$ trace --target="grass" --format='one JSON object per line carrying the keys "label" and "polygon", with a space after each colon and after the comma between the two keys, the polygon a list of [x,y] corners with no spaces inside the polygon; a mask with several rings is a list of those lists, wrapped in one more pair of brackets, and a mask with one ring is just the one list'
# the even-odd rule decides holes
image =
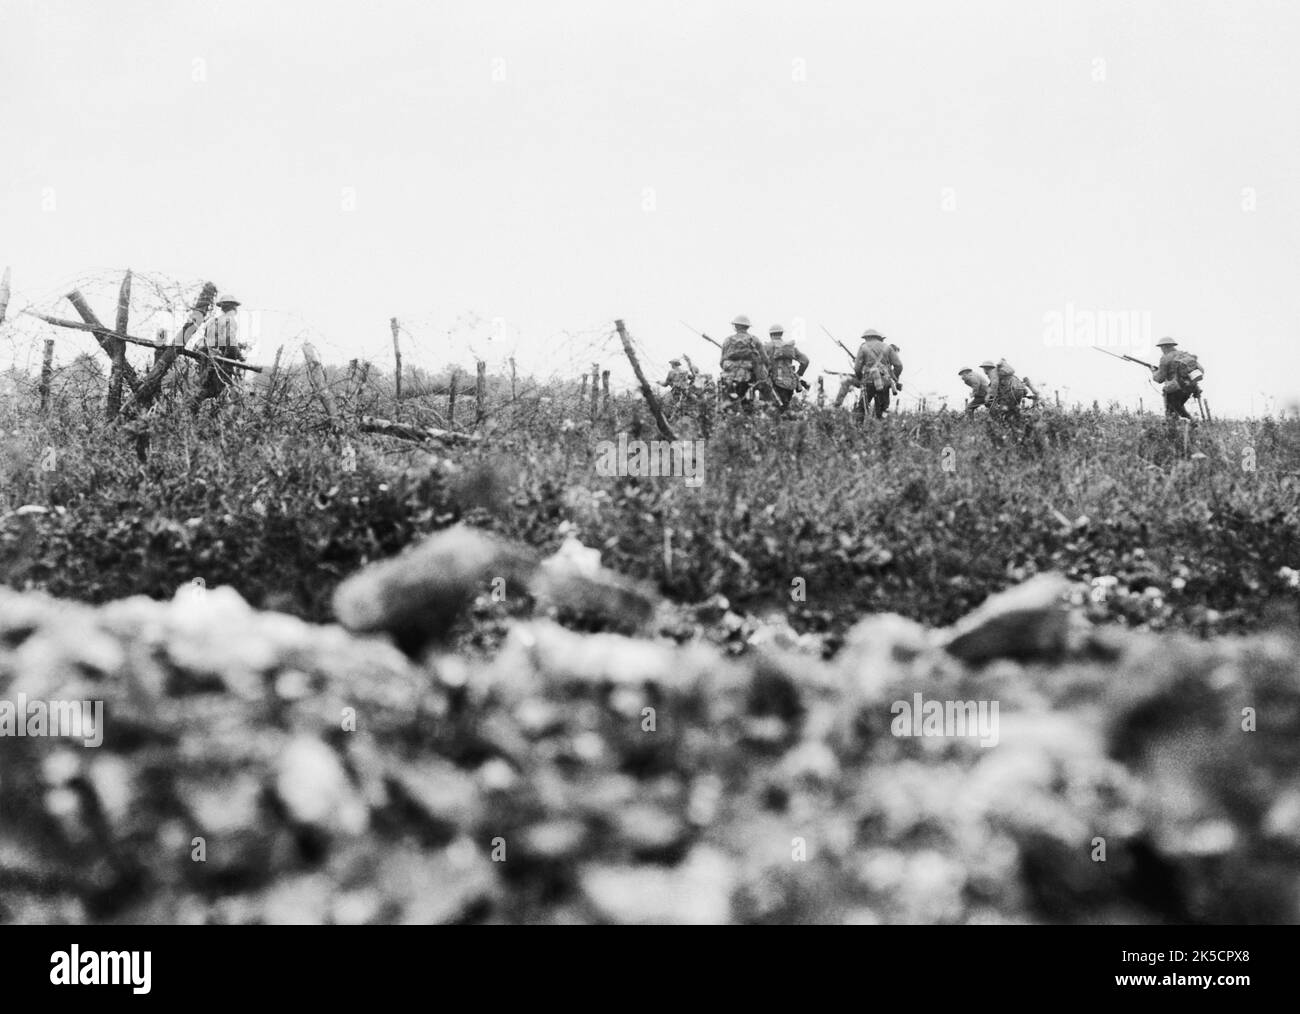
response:
{"label": "grass", "polygon": [[[262,380],[245,397],[194,413],[177,389],[145,420],[113,425],[102,420],[102,391],[63,392],[43,415],[28,384],[0,407],[0,513],[37,503],[50,513],[0,521],[0,582],[94,602],[140,593],[164,599],[188,581],[233,585],[253,604],[327,621],[332,588],[348,573],[456,520],[469,520],[546,550],[558,545],[562,521],[616,569],[653,582],[669,597],[689,603],[722,594],[738,609],[784,612],[798,628],[840,632],[866,612],[894,611],[933,625],[950,623],[994,592],[1049,568],[1088,584],[1092,614],[1131,625],[1186,627],[1205,633],[1256,628],[1297,594],[1280,570],[1300,563],[1300,419],[1216,420],[1187,439],[1158,417],[1117,412],[1048,412],[1012,427],[950,413],[904,413],[859,427],[846,412],[814,411],[799,420],[714,419],[704,446],[705,481],[693,490],[679,478],[604,477],[596,471],[596,442],[619,434],[653,439],[653,424],[636,393],[616,396],[594,422],[573,385],[544,391],[531,382],[512,400],[508,382],[492,377],[482,442],[465,450],[434,450],[325,425],[299,374],[283,373],[271,388]],[[400,415],[383,377],[360,391],[336,378],[347,418]],[[405,400],[401,419],[445,426],[445,398]],[[473,391],[461,391],[456,425],[467,429],[475,415]],[[700,435],[691,419],[678,419],[679,436]]]}

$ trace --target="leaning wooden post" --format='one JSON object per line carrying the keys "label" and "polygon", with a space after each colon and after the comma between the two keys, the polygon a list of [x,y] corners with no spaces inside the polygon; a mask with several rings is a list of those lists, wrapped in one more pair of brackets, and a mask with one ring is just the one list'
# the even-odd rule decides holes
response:
{"label": "leaning wooden post", "polygon": [[[111,354],[112,362],[106,406],[106,415],[110,420],[117,416],[121,407],[123,371],[126,364],[125,353],[126,343],[120,339],[112,341]],[[117,307],[115,331],[119,334],[128,333],[132,272],[128,267],[121,283]]]}
{"label": "leaning wooden post", "polygon": [[0,324],[4,323],[11,292],[11,270],[7,265],[4,271],[3,276],[0,280]]}
{"label": "leaning wooden post", "polygon": [[675,437],[664,415],[652,388],[646,378],[634,351],[622,320],[616,320],[615,325],[623,345],[624,350],[632,366],[635,375],[640,385],[642,393],[651,411],[660,434],[668,441],[674,441]]}
{"label": "leaning wooden post", "polygon": [[329,389],[324,369],[312,344],[306,341],[303,346],[303,352],[307,366],[308,378],[314,393],[324,408],[331,425],[338,426],[338,410],[332,393]]}
{"label": "leaning wooden post", "polygon": [[[66,296],[86,324],[98,329],[94,334],[96,340],[104,351],[112,358],[116,347],[120,342],[114,339],[107,338],[99,332],[112,333],[103,324],[92,310],[79,290],[74,290]],[[121,372],[123,380],[133,393],[137,393],[142,384],[130,364],[124,362]]]}
{"label": "leaning wooden post", "polygon": [[475,424],[476,428],[481,424],[486,415],[485,403],[486,389],[486,366],[484,360],[478,360],[476,367],[476,383],[475,387],[476,407],[476,413]]}
{"label": "leaning wooden post", "polygon": [[51,338],[45,340],[42,366],[39,389],[40,397],[40,404],[42,412],[47,410],[50,392],[53,371],[52,362],[55,341]]}
{"label": "leaning wooden post", "polygon": [[451,366],[450,377],[448,392],[448,426],[454,430],[455,425],[455,406],[457,395],[458,373],[457,367]]}
{"label": "leaning wooden post", "polygon": [[399,404],[402,396],[402,363],[399,339],[399,324],[396,317],[391,317],[390,321],[395,361],[395,396]]}
{"label": "leaning wooden post", "polygon": [[[214,283],[206,282],[202,288],[185,322],[177,332],[171,345],[164,349],[149,372],[133,391],[133,397],[123,407],[123,413],[127,414],[148,407],[158,394],[164,377],[179,356],[185,345],[209,311],[216,296],[217,289]],[[123,374],[128,386],[132,385],[132,374],[129,367]]]}
{"label": "leaning wooden post", "polygon": [[599,363],[593,363],[591,375],[590,402],[590,417],[593,422],[597,419],[598,409]]}
{"label": "leaning wooden post", "polygon": [[609,415],[610,392],[609,385],[610,371],[607,369],[602,372],[601,378],[602,380],[602,413],[607,416]]}
{"label": "leaning wooden post", "polygon": [[590,377],[584,373],[581,378],[581,381],[579,397],[579,407],[586,403],[587,389]]}

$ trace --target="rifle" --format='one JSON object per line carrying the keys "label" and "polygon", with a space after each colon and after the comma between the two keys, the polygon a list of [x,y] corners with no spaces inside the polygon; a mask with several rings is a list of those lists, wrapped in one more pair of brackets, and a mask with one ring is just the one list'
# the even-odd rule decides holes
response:
{"label": "rifle", "polygon": [[722,349],[722,345],[714,339],[692,327],[684,321],[678,321],[681,323],[694,333],[714,345],[721,350]]}
{"label": "rifle", "polygon": [[1135,357],[1113,353],[1096,346],[1091,346],[1097,351],[1099,351],[1118,359],[1129,361],[1143,366],[1153,372],[1157,371],[1158,367]]}
{"label": "rifle", "polygon": [[831,338],[845,353],[856,365],[856,358],[850,350],[823,325],[819,325],[827,336]]}
{"label": "rifle", "polygon": [[[890,391],[896,395],[901,392],[901,387],[893,371],[893,367],[886,363],[884,369],[888,379]],[[832,338],[845,352],[853,360],[855,368],[854,376],[857,377],[856,371],[857,365],[857,357],[852,354],[846,346],[836,338],[822,325],[821,325],[826,334]],[[861,387],[863,378],[857,378]]]}

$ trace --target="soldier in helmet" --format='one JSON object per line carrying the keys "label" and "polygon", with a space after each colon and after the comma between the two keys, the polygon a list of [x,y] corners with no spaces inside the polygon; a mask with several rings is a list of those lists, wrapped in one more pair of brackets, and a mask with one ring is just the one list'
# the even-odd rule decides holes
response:
{"label": "soldier in helmet", "polygon": [[865,418],[866,405],[870,404],[872,416],[878,418],[883,417],[889,409],[890,394],[898,389],[897,376],[902,372],[902,363],[897,350],[884,342],[883,336],[873,329],[868,329],[862,334],[863,343],[855,357],[854,374],[863,391],[856,412],[859,419]]}
{"label": "soldier in helmet", "polygon": [[[1032,388],[1020,377],[1004,357],[992,369],[987,402],[991,412],[1007,418],[1016,418],[1020,415],[1022,403]],[[1034,389],[1034,400],[1037,401],[1037,391]]]}
{"label": "soldier in helmet", "polygon": [[1177,342],[1170,337],[1165,337],[1156,343],[1162,352],[1159,364],[1153,370],[1153,380],[1162,385],[1166,416],[1193,420],[1185,407],[1188,399],[1194,396],[1199,399],[1201,395],[1200,381],[1204,375],[1196,356],[1177,348]]}
{"label": "soldier in helmet", "polygon": [[751,406],[748,398],[750,391],[758,385],[767,382],[767,367],[764,350],[758,338],[749,333],[750,319],[743,314],[735,317],[731,323],[737,330],[723,342],[720,361],[722,393],[732,405]]}
{"label": "soldier in helmet", "polygon": [[215,300],[221,314],[212,319],[204,329],[202,347],[210,355],[204,366],[201,382],[200,400],[217,397],[230,386],[234,378],[234,368],[226,360],[243,361],[242,345],[238,339],[238,323],[236,311],[241,304],[232,294],[224,293]]}
{"label": "soldier in helmet", "polygon": [[773,390],[782,410],[787,410],[797,389],[808,387],[807,382],[802,379],[810,363],[808,357],[798,348],[793,340],[785,341],[782,324],[773,324],[769,330],[769,342],[766,355],[771,365],[771,378]]}
{"label": "soldier in helmet", "polygon": [[987,376],[966,366],[957,373],[972,391],[971,396],[967,402],[965,412],[967,416],[972,416],[978,408],[987,404],[987,398],[990,384]]}
{"label": "soldier in helmet", "polygon": [[670,359],[670,369],[666,379],[660,382],[660,386],[670,388],[670,404],[675,408],[680,407],[687,399],[690,393],[694,376],[694,371],[688,371],[682,368],[682,360],[678,358]]}

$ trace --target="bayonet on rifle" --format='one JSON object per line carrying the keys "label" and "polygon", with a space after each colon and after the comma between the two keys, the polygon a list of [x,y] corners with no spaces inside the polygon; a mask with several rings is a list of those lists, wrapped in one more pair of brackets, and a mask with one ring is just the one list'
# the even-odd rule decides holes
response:
{"label": "bayonet on rifle", "polygon": [[856,364],[856,358],[850,350],[823,325],[819,325],[827,336],[831,338],[845,353]]}
{"label": "bayonet on rifle", "polygon": [[719,342],[691,326],[684,321],[678,321],[681,323],[694,333],[714,345],[721,350],[723,346]]}
{"label": "bayonet on rifle", "polygon": [[1127,355],[1120,355],[1101,348],[1097,346],[1092,347],[1097,351],[1099,351],[1118,359],[1129,361],[1145,367],[1153,372],[1157,371],[1158,367],[1135,357]]}

